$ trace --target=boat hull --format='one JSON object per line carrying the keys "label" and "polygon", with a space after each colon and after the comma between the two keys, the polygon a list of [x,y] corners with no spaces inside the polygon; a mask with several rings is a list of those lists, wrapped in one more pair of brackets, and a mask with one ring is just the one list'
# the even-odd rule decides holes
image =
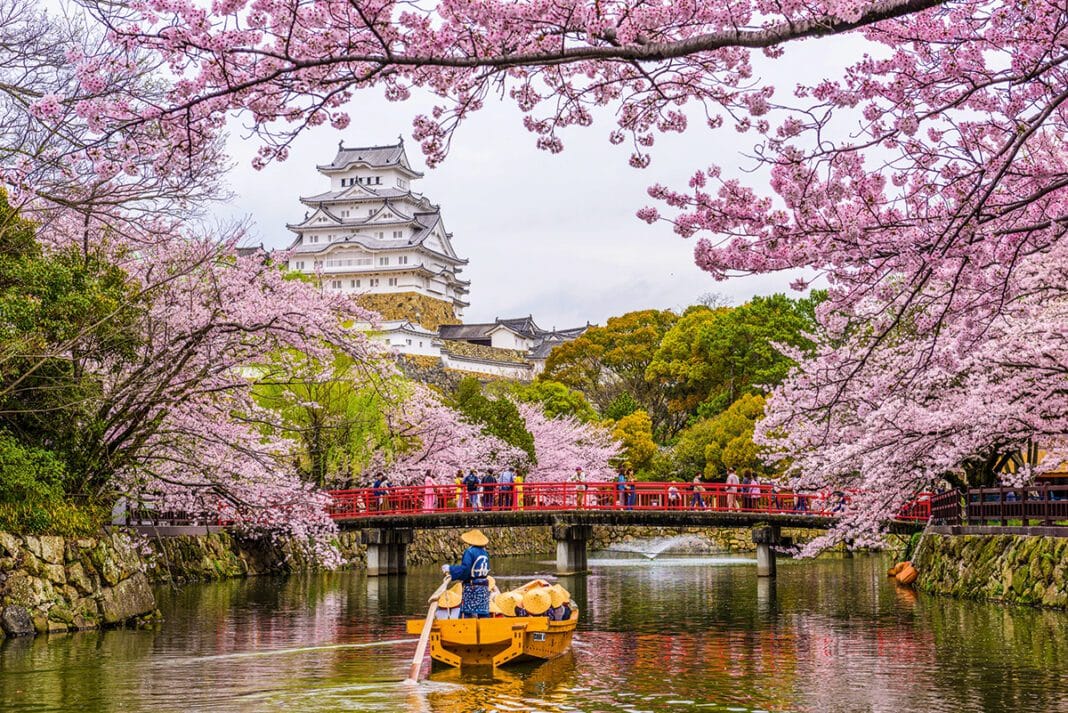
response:
{"label": "boat hull", "polygon": [[[526,660],[547,660],[566,652],[570,647],[578,616],[577,609],[567,621],[551,621],[546,617],[502,617],[475,619],[440,619],[434,621],[429,637],[429,652],[434,661],[452,667],[475,666],[498,666]],[[425,622],[421,620],[407,620],[407,632],[419,635]]]}

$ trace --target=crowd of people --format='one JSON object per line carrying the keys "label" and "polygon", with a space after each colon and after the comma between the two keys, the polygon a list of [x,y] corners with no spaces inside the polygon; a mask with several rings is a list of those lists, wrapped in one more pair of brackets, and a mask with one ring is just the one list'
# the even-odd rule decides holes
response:
{"label": "crowd of people", "polygon": [[[666,507],[673,509],[755,510],[760,509],[790,510],[805,513],[812,508],[810,500],[815,497],[781,489],[777,483],[763,483],[754,475],[747,472],[740,477],[732,468],[728,470],[723,483],[708,481],[700,472],[689,482],[682,481],[668,485],[666,491],[638,485],[632,468],[624,464],[618,468],[613,483],[588,483],[583,469],[579,466],[557,492],[545,489],[525,490],[526,473],[507,466],[498,473],[491,469],[457,470],[450,485],[441,484],[427,470],[422,489],[395,489],[383,472],[378,472],[370,485],[371,495],[370,502],[361,502],[360,509],[383,511],[397,510],[414,511],[453,510],[478,511],[518,510],[553,503],[561,497],[577,508],[614,506],[629,509],[637,507]],[[845,494],[836,491],[830,498],[818,503],[818,507],[839,511],[845,507]]]}

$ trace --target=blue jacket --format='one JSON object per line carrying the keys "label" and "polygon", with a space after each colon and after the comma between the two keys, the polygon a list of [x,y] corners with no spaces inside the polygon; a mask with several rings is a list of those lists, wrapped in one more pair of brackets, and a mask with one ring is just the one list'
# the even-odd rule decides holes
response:
{"label": "blue jacket", "polygon": [[485,580],[489,574],[489,559],[488,552],[481,547],[469,546],[465,551],[460,565],[450,565],[450,577],[455,581],[470,582],[474,580]]}

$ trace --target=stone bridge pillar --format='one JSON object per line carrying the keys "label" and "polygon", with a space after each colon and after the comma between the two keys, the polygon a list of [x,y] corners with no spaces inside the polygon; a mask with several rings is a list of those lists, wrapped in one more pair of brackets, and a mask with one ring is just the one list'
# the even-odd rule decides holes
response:
{"label": "stone bridge pillar", "polygon": [[588,570],[587,547],[587,542],[592,536],[592,526],[582,525],[554,524],[552,528],[552,535],[557,544],[557,573],[562,574],[572,574],[584,572]]}
{"label": "stone bridge pillar", "polygon": [[776,571],[775,553],[772,546],[780,544],[780,529],[778,525],[760,525],[752,529],[752,541],[756,544],[757,564],[757,577],[775,577]]}
{"label": "stone bridge pillar", "polygon": [[408,544],[412,541],[414,530],[410,528],[398,529],[367,529],[361,530],[361,542],[366,545],[367,572],[368,576],[374,576],[397,575],[406,573],[406,552]]}

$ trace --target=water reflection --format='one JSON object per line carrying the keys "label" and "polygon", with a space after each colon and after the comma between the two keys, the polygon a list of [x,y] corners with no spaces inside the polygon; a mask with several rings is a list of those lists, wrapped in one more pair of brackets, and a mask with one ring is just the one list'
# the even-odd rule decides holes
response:
{"label": "water reflection", "polygon": [[[340,711],[631,711],[651,710],[830,711],[1068,711],[1068,681],[1062,670],[1068,655],[1068,614],[934,599],[892,586],[884,575],[885,563],[875,557],[780,564],[776,581],[757,579],[751,563],[659,559],[645,567],[619,561],[615,554],[599,561],[591,575],[560,578],[583,609],[572,653],[545,664],[490,672],[442,670],[414,687],[403,683],[415,640],[404,632],[404,619],[425,611],[425,596],[441,581],[434,567],[417,568],[406,578],[368,578],[359,573],[261,578],[159,592],[166,622],[154,630],[97,632],[34,640],[10,640],[0,646],[0,711]],[[551,563],[498,559],[496,573],[506,583],[551,571]]]}

